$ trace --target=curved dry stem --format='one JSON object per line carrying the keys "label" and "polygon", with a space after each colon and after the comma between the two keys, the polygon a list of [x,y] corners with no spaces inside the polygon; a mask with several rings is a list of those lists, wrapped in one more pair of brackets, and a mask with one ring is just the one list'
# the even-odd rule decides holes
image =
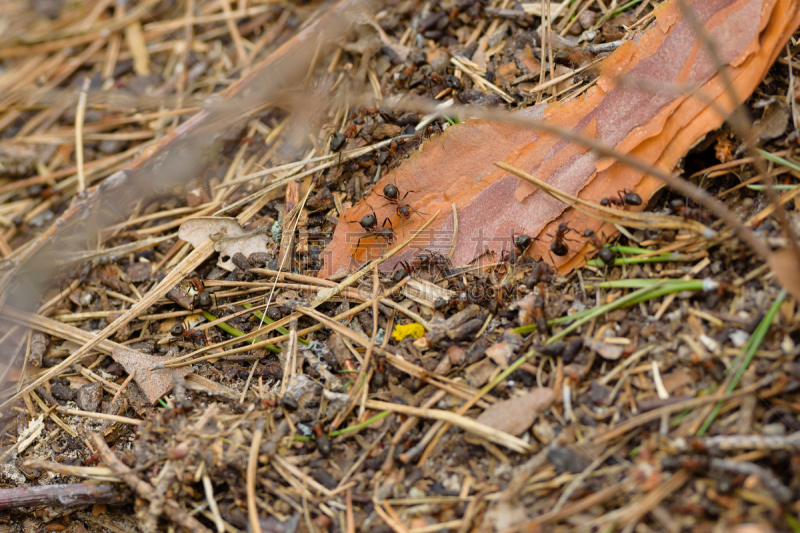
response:
{"label": "curved dry stem", "polygon": [[[679,217],[649,213],[640,213],[608,208],[566,193],[519,169],[501,162],[496,162],[494,164],[504,170],[531,183],[544,192],[556,199],[580,212],[609,223],[617,224],[629,227],[648,228],[655,226],[664,229],[687,230],[702,234],[714,231],[693,220],[685,220]],[[622,212],[627,216],[619,216]]]}

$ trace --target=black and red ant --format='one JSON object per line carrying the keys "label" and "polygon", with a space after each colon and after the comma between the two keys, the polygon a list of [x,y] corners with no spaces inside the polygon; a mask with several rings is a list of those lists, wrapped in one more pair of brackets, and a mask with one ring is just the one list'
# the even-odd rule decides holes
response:
{"label": "black and red ant", "polygon": [[608,197],[604,198],[600,201],[600,205],[605,207],[612,205],[625,208],[623,207],[627,205],[632,206],[638,206],[642,205],[642,198],[636,193],[626,188],[617,192],[617,197]]}
{"label": "black and red ant", "polygon": [[379,388],[383,387],[386,383],[385,370],[385,357],[379,356],[377,359],[376,369],[372,377],[372,386],[375,388]]}
{"label": "black and red ant", "polygon": [[548,335],[549,331],[547,323],[547,317],[545,307],[545,301],[541,293],[534,298],[533,313],[536,320],[537,329],[541,335]]}
{"label": "black and red ant", "polygon": [[616,254],[608,247],[606,247],[600,238],[595,232],[595,231],[589,228],[585,230],[583,235],[588,238],[598,251],[598,257],[604,264],[609,266],[613,265],[616,259]]}
{"label": "black and red ant", "polygon": [[413,258],[412,262],[405,261],[401,261],[397,263],[392,279],[397,284],[406,277],[423,268],[427,268],[429,275],[433,274],[432,270],[435,268],[446,277],[450,275],[450,261],[448,257],[438,252],[434,251],[423,250],[420,254]]}
{"label": "black and red ant", "polygon": [[515,247],[514,252],[509,252],[505,250],[501,253],[501,262],[515,263],[524,256],[530,246],[535,239],[525,234],[520,234],[512,233],[511,237]]}
{"label": "black and red ant", "polygon": [[450,272],[450,259],[439,252],[424,250],[414,259],[413,263],[417,265],[417,268],[427,268],[429,273],[432,274],[432,269],[436,268],[438,272],[448,276]]}
{"label": "black and red ant", "polygon": [[186,279],[193,285],[197,292],[193,299],[192,305],[192,309],[196,307],[200,309],[207,310],[211,308],[213,304],[213,300],[212,295],[206,292],[203,281],[197,273],[191,273]]}
{"label": "black and red ant", "polygon": [[533,290],[536,285],[540,285],[540,292],[544,293],[544,286],[552,280],[553,271],[549,264],[542,261],[535,265],[530,276],[526,279],[525,284],[528,289]]}
{"label": "black and red ant", "polygon": [[417,191],[408,191],[400,198],[399,196],[400,192],[396,185],[390,183],[383,187],[383,194],[378,193],[377,195],[389,201],[384,206],[392,204],[396,205],[396,214],[406,221],[411,218],[412,211],[419,216],[429,214],[418,211],[410,205],[403,202],[409,194]]}
{"label": "black and red ant", "polygon": [[504,300],[512,300],[518,288],[517,284],[511,283],[513,284],[498,285],[492,286],[493,292],[496,291],[496,295],[488,303],[488,309],[491,314],[497,315],[502,311],[501,304]]}
{"label": "black and red ant", "polygon": [[686,219],[694,220],[705,225],[710,225],[712,221],[711,216],[704,210],[697,208],[693,208],[686,206],[682,200],[678,199],[673,199],[670,204],[674,212]]}
{"label": "black and red ant", "polygon": [[184,325],[179,323],[174,326],[171,330],[171,335],[176,338],[181,338],[190,340],[194,346],[200,345],[204,346],[208,345],[208,339],[205,333],[201,330],[184,327]]}
{"label": "black and red ant", "polygon": [[[373,237],[377,239],[384,239],[387,244],[391,244],[396,240],[396,236],[392,227],[389,218],[385,219],[380,229],[377,229],[377,216],[371,206],[369,206],[373,213],[363,216],[359,222],[359,223],[367,233],[358,239],[356,248],[357,250],[361,242],[364,238]],[[349,221],[348,222],[353,223],[353,221]]]}
{"label": "black and red ant", "polygon": [[[569,232],[577,232],[574,229],[570,228],[566,222],[561,222],[558,227],[555,235],[546,234],[553,239],[550,248],[551,253],[557,255],[555,256],[563,257],[567,255],[570,249],[564,242],[568,240],[566,236]],[[555,261],[551,255],[551,259],[555,264]]]}

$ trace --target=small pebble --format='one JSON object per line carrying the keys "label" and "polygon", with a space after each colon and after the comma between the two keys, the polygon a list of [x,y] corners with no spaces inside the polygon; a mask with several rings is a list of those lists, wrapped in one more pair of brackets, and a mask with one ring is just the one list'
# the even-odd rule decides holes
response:
{"label": "small pebble", "polygon": [[101,402],[103,391],[101,383],[88,383],[81,386],[78,390],[76,402],[79,409],[90,412],[96,412]]}
{"label": "small pebble", "polygon": [[579,18],[579,23],[582,29],[586,30],[592,27],[596,21],[597,15],[595,12],[587,10],[583,12]]}

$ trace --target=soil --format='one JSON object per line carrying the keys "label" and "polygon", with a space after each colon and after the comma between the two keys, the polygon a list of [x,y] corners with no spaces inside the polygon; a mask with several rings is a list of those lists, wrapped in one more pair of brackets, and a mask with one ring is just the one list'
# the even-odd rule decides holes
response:
{"label": "soil", "polygon": [[[558,83],[545,83],[606,55],[653,23],[654,1],[605,6],[603,0],[545,4],[557,11],[546,34],[539,4],[472,1],[388,1],[331,45],[290,50],[311,59],[299,71],[259,69],[258,64],[312,26],[331,5],[223,0],[75,3],[45,0],[0,4],[0,251],[7,299],[1,322],[5,385],[0,453],[0,524],[7,531],[388,531],[420,533],[438,531],[800,531],[800,354],[797,304],[761,257],[735,237],[715,240],[683,230],[623,228],[614,238],[597,237],[598,256],[562,276],[519,235],[502,255],[465,268],[453,268],[446,251],[424,253],[388,272],[354,262],[353,279],[320,279],[325,249],[344,211],[372,192],[375,182],[458,121],[458,116],[409,112],[389,104],[393,97],[436,99],[509,111],[579,97],[600,73],[585,69]],[[740,184],[759,175],[742,136],[726,124],[686,153],[680,173],[717,197],[742,221],[755,217],[756,234],[774,249],[787,245],[787,233],[762,187]],[[745,106],[783,199],[788,222],[798,228],[793,188],[797,175],[796,35]],[[693,200],[665,190],[647,203],[647,212],[683,216],[722,232],[724,226]],[[252,108],[215,107],[229,94],[285,75],[301,85]],[[367,244],[382,254],[412,235],[362,218]],[[405,191],[382,189],[387,202],[402,208]],[[453,56],[479,74],[479,82],[451,63]],[[139,179],[122,185],[126,167]]]}

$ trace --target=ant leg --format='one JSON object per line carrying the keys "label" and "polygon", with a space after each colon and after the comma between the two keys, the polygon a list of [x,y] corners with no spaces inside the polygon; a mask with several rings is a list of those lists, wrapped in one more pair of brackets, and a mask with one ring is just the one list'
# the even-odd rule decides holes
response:
{"label": "ant leg", "polygon": [[356,251],[357,251],[360,246],[361,241],[366,238],[368,238],[374,236],[370,234],[366,234],[359,238],[357,242]]}

